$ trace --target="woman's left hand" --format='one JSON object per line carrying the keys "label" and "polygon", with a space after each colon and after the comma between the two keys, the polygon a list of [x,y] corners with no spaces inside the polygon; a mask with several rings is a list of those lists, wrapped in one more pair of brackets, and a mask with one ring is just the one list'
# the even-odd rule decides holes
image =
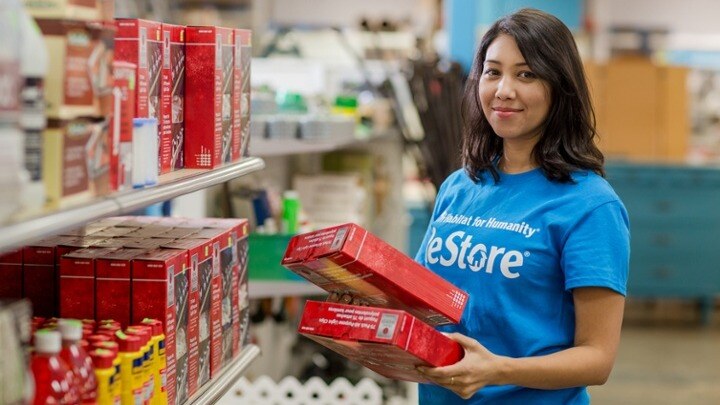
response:
{"label": "woman's left hand", "polygon": [[469,399],[479,390],[487,385],[492,384],[498,371],[498,363],[501,358],[488,350],[476,340],[459,333],[454,333],[446,335],[464,347],[465,353],[463,359],[452,365],[434,368],[418,367],[419,371],[431,381],[452,391],[464,399]]}

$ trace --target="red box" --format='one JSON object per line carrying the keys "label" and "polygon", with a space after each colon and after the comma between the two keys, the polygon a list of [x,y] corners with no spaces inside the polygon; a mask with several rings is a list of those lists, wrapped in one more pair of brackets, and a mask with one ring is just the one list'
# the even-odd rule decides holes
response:
{"label": "red box", "polygon": [[185,26],[162,24],[164,46],[163,61],[164,66],[163,73],[163,117],[164,131],[170,131],[166,135],[172,140],[170,164],[170,170],[177,170],[184,167],[183,145],[184,141],[184,106],[185,84]]}
{"label": "red box", "polygon": [[214,263],[211,282],[210,303],[210,377],[214,378],[225,363],[232,359],[232,312],[230,287],[232,286],[232,276],[236,257],[234,240],[230,229],[206,228],[194,234],[194,238],[212,240]]}
{"label": "red box", "polygon": [[70,247],[58,248],[57,245],[70,244],[77,244],[85,239],[71,236],[54,236],[34,243],[23,248],[23,296],[27,298],[32,302],[34,315],[44,317],[58,316],[59,300],[58,290],[59,286],[59,275],[58,268],[59,258],[58,251],[68,252],[79,249],[81,247]]}
{"label": "red box", "polygon": [[170,135],[163,132],[162,98],[163,94],[162,77],[166,69],[163,64],[163,55],[162,24],[158,22],[136,19],[116,19],[116,25],[117,29],[116,36],[115,60],[137,64],[137,96],[135,104],[135,117],[148,118],[154,118],[158,119],[159,173],[169,172],[172,142]]}
{"label": "red box", "polygon": [[232,29],[216,27],[187,27],[186,49],[185,100],[192,102],[185,115],[185,168],[214,168],[231,159],[232,124],[231,110],[232,106],[233,50],[234,34]]}
{"label": "red box", "polygon": [[187,330],[188,342],[188,395],[192,396],[202,384],[208,380],[210,375],[210,302],[211,284],[214,261],[212,240],[196,239],[182,239],[163,244],[163,248],[187,250],[188,254],[187,264],[189,284],[188,303],[188,326]]}
{"label": "red box", "polygon": [[75,251],[61,257],[59,272],[60,276],[59,293],[60,298],[59,315],[64,318],[87,319],[95,319],[95,267],[96,259],[112,252],[112,249],[102,248],[89,248]]}
{"label": "red box", "polygon": [[6,253],[0,255],[0,284],[0,299],[5,298],[21,298],[23,295],[23,249]]}
{"label": "red box", "polygon": [[[245,345],[248,337],[249,325],[249,302],[247,268],[248,260],[248,239],[249,232],[247,219],[216,218],[208,218],[204,225],[208,227],[230,229],[235,247],[233,252],[234,258],[234,264],[230,289],[232,328],[232,353],[233,357],[237,356]],[[223,311],[226,311],[227,285],[225,281],[228,277],[224,273],[223,290]],[[225,336],[226,331],[224,329],[223,346],[227,340]],[[226,314],[222,313],[224,319]]]}
{"label": "red box", "polygon": [[[239,129],[237,135],[233,134],[233,141],[238,143],[236,151],[234,142],[233,147],[233,160],[237,160],[246,155],[247,147],[250,137],[251,85],[250,81],[252,48],[251,31],[244,29],[235,29],[235,80],[233,92],[233,108],[234,114],[239,113],[240,117],[233,119],[233,131],[236,131],[235,126],[239,124]],[[235,97],[239,97],[238,101],[239,105],[235,105]]]}
{"label": "red box", "polygon": [[146,252],[140,249],[120,249],[108,253],[96,259],[95,264],[96,281],[95,285],[96,291],[95,312],[96,320],[111,319],[118,321],[124,327],[131,325],[131,275],[133,258]]}
{"label": "red box", "polygon": [[165,386],[168,404],[184,403],[188,397],[188,327],[188,297],[187,250],[161,249],[134,258],[132,268],[132,319],[134,324],[139,324],[145,317],[163,321],[165,333],[165,351],[166,355]]}
{"label": "red box", "polygon": [[348,293],[354,297],[365,299],[371,306],[402,309],[431,325],[438,325],[459,322],[467,301],[467,293],[461,290],[356,224],[346,224],[292,237],[281,264],[329,292]]}
{"label": "red box", "polygon": [[131,162],[132,152],[133,119],[135,115],[135,105],[137,96],[136,79],[137,65],[133,63],[114,61],[113,68],[115,100],[114,109],[110,122],[111,144],[111,187],[115,190],[119,190],[132,188],[132,166]]}
{"label": "red box", "polygon": [[462,346],[405,311],[363,306],[346,305],[326,302],[307,301],[298,329],[299,333],[346,357],[359,363],[386,377],[394,379],[419,382],[430,382],[414,369],[418,366],[435,367],[451,365],[462,359],[464,352]]}

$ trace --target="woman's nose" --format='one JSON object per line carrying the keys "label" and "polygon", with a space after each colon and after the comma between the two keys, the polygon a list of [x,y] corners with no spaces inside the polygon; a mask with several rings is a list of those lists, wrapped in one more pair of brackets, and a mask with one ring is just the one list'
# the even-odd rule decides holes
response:
{"label": "woman's nose", "polygon": [[511,79],[505,77],[498,81],[495,96],[499,99],[511,99],[515,97],[515,92],[513,84]]}

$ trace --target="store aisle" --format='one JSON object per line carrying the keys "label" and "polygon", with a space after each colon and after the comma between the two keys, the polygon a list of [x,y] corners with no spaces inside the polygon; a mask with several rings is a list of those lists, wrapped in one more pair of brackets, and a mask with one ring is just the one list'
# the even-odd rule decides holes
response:
{"label": "store aisle", "polygon": [[611,378],[604,386],[591,388],[592,405],[621,404],[627,405],[640,404],[677,404],[710,405],[720,404],[720,328],[716,326],[707,329],[697,326],[670,327],[664,326],[625,326],[623,331],[618,358]]}

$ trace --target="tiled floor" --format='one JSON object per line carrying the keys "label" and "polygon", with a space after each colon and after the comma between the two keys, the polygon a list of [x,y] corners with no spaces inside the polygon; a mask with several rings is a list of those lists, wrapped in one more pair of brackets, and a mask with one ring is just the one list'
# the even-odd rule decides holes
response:
{"label": "tiled floor", "polygon": [[603,386],[590,388],[593,405],[673,404],[692,405],[720,405],[720,328],[716,326],[710,327],[701,327],[693,324],[673,326],[626,326],[623,330],[618,358],[609,381]]}

